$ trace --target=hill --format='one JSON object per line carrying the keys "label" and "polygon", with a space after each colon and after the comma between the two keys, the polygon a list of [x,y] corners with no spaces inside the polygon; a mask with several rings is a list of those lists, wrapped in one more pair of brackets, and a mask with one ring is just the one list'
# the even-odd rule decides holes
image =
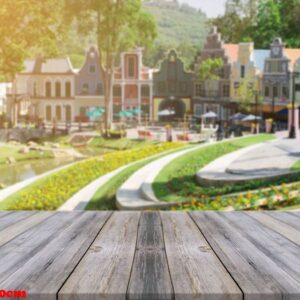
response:
{"label": "hill", "polygon": [[[181,5],[175,0],[154,0],[156,1],[146,0],[143,4],[144,9],[153,15],[157,21],[158,31],[158,36],[152,49],[145,49],[144,64],[153,67],[157,67],[167,51],[172,48],[180,52],[183,59],[188,67],[193,60],[196,53],[202,46],[207,34],[207,19],[204,13],[186,4]],[[91,44],[94,44],[96,39],[92,36],[79,38],[75,30],[72,30],[63,50],[64,54],[69,55],[75,68],[79,68],[83,62],[85,49]]]}

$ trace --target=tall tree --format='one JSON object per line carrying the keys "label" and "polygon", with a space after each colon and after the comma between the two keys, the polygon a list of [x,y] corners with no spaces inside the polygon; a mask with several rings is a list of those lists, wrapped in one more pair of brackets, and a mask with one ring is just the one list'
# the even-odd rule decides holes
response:
{"label": "tall tree", "polygon": [[111,114],[112,88],[116,55],[121,52],[136,46],[150,46],[156,36],[156,25],[153,17],[142,10],[141,4],[141,0],[66,0],[66,10],[68,13],[66,17],[70,21],[75,19],[79,21],[78,32],[82,34],[86,34],[93,31],[96,32],[99,55],[102,77],[104,82],[105,102],[106,109],[105,118],[105,126],[106,130],[111,126]]}
{"label": "tall tree", "polygon": [[63,32],[63,27],[60,25],[59,18],[62,14],[62,2],[59,0],[46,0],[42,1],[30,0],[1,0],[0,11],[0,79],[12,80],[16,73],[22,70],[25,57],[32,56],[32,51],[49,54],[54,54],[57,49],[56,47],[58,38]]}

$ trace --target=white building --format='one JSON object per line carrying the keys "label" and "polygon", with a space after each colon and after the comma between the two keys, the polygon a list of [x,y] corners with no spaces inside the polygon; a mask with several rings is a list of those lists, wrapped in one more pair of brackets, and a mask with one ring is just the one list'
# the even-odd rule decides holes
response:
{"label": "white building", "polygon": [[2,115],[6,113],[7,111],[7,89],[11,88],[11,83],[0,83],[0,115]]}

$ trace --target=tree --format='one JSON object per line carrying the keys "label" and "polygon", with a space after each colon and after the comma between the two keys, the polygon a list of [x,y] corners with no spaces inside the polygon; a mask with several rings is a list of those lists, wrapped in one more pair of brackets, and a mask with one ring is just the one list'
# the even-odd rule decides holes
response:
{"label": "tree", "polygon": [[67,14],[66,19],[70,22],[75,19],[78,21],[78,33],[85,34],[92,32],[96,32],[97,39],[96,43],[98,47],[102,78],[104,83],[105,103],[106,110],[105,117],[105,130],[109,129],[111,125],[111,114],[112,88],[116,55],[123,51],[136,46],[150,46],[156,36],[156,27],[154,19],[151,15],[143,11],[141,5],[141,0],[65,0]]}
{"label": "tree", "polygon": [[275,37],[282,36],[283,32],[283,20],[280,11],[281,4],[280,1],[268,0],[261,0],[258,7],[258,12],[256,22],[256,24],[250,28],[251,35],[254,41],[257,48],[269,48],[271,42]]}
{"label": "tree", "polygon": [[215,81],[220,79],[220,74],[219,76],[220,71],[224,66],[224,61],[220,58],[209,58],[205,60],[200,64],[200,65],[198,73],[199,76],[199,80],[204,81]]}
{"label": "tree", "polygon": [[22,71],[25,58],[31,56],[33,52],[43,54],[56,54],[58,38],[63,36],[63,26],[59,23],[59,18],[62,14],[62,4],[60,0],[46,0],[42,1],[30,0],[1,0],[0,13],[0,18],[1,22],[0,29],[0,79],[12,80],[17,72]]}

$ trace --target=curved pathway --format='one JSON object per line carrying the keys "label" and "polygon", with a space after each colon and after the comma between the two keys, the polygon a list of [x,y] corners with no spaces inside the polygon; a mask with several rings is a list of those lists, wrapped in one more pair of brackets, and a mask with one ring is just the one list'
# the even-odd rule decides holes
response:
{"label": "curved pathway", "polygon": [[280,140],[271,141],[245,148],[229,154],[214,161],[198,172],[197,176],[197,180],[200,184],[209,186],[212,185],[222,185],[230,183],[239,183],[251,180],[268,180],[284,176],[288,176],[295,173],[290,170],[293,165],[300,159],[300,147],[297,140],[283,139],[278,139]]}
{"label": "curved pathway", "polygon": [[179,151],[183,151],[184,149],[180,150],[180,149],[172,149],[168,151],[157,154],[131,163],[121,167],[111,172],[100,177],[79,191],[75,194],[61,206],[58,210],[62,211],[85,210],[86,206],[98,190],[102,187],[114,177],[120,173],[124,170],[130,167],[153,158],[161,156],[170,152]]}
{"label": "curved pathway", "polygon": [[116,196],[117,200],[117,207],[122,210],[130,210],[149,209],[166,208],[174,206],[175,203],[169,203],[163,202],[157,199],[152,188],[152,184],[154,180],[164,167],[168,165],[172,161],[190,152],[195,151],[199,149],[215,143],[214,142],[209,144],[205,144],[171,154],[155,161],[145,166],[132,175],[119,189]]}

